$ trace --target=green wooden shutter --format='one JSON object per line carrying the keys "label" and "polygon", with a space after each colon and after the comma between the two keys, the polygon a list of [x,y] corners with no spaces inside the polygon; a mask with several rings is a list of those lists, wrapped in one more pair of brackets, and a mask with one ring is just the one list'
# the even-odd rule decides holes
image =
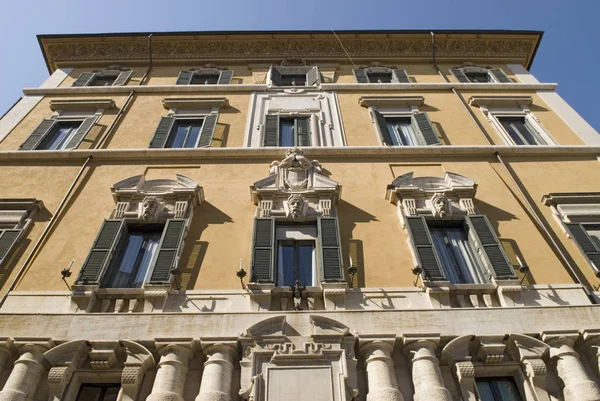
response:
{"label": "green wooden shutter", "polygon": [[200,136],[198,143],[198,147],[210,147],[216,125],[217,120],[219,115],[213,114],[207,116],[204,120],[201,131]]}
{"label": "green wooden shutter", "polygon": [[193,76],[193,72],[191,71],[181,71],[179,74],[178,79],[177,77],[176,85],[189,85],[191,82]]}
{"label": "green wooden shutter", "polygon": [[218,84],[229,84],[231,83],[234,71],[232,70],[225,70],[221,71],[218,81]]}
{"label": "green wooden shutter", "polygon": [[390,135],[387,124],[383,115],[377,111],[373,109],[373,114],[374,114],[381,138],[384,144],[389,146],[393,146],[393,142]]}
{"label": "green wooden shutter", "polygon": [[600,247],[598,247],[590,237],[584,227],[581,223],[565,223],[565,225],[569,231],[571,235],[571,237],[576,243],[580,249],[589,260],[590,262],[594,263],[596,275],[600,275]]}
{"label": "green wooden shutter", "polygon": [[83,265],[77,280],[77,284],[98,284],[109,265],[121,237],[126,233],[127,227],[123,220],[105,220],[95,241]]}
{"label": "green wooden shutter", "polygon": [[497,81],[500,83],[512,83],[512,82],[508,76],[506,75],[502,69],[496,68],[498,69],[490,69],[489,72],[495,79]]}
{"label": "green wooden shutter", "polygon": [[310,120],[307,118],[297,118],[295,121],[295,136],[296,136],[295,140],[296,146],[302,147],[306,146],[310,146]]}
{"label": "green wooden shutter", "polygon": [[32,133],[25,141],[20,147],[19,150],[34,150],[48,133],[51,132],[57,121],[53,119],[45,119]]}
{"label": "green wooden shutter", "polygon": [[279,115],[267,115],[265,125],[265,132],[263,142],[263,146],[267,147],[268,146],[279,146]]}
{"label": "green wooden shutter", "polygon": [[369,83],[369,80],[367,74],[364,69],[354,69],[353,72],[357,82],[360,83]]}
{"label": "green wooden shutter", "polygon": [[315,66],[310,69],[306,74],[306,85],[308,86],[312,86],[316,85],[319,81],[319,75],[320,75],[317,67]]}
{"label": "green wooden shutter", "polygon": [[251,268],[251,282],[257,282],[270,283],[274,282],[274,257],[275,235],[275,223],[273,218],[256,218],[254,222],[254,229],[253,246]]}
{"label": "green wooden shutter", "polygon": [[115,81],[113,82],[112,86],[122,86],[126,84],[131,76],[133,72],[133,70],[128,70],[120,73],[117,77]]}
{"label": "green wooden shutter", "polygon": [[9,229],[7,230],[0,230],[0,266],[4,260],[5,260],[12,248],[18,240],[22,230],[14,229]]}
{"label": "green wooden shutter", "polygon": [[425,218],[420,216],[410,216],[406,218],[407,227],[410,239],[415,249],[418,265],[422,270],[426,278],[433,281],[442,281],[446,280],[442,271],[441,266],[436,253]]}
{"label": "green wooden shutter", "polygon": [[281,78],[281,74],[277,68],[273,66],[271,66],[270,74],[271,84],[275,86],[281,86],[282,82]]}
{"label": "green wooden shutter", "polygon": [[393,70],[392,78],[392,82],[399,83],[410,83],[410,80],[408,75],[406,71],[401,69],[395,69],[397,70]]}
{"label": "green wooden shutter", "polygon": [[321,256],[320,260],[321,264],[321,276],[324,282],[335,282],[344,281],[344,272],[342,262],[340,241],[339,236],[338,221],[337,217],[320,217],[318,220],[318,244]]}
{"label": "green wooden shutter", "polygon": [[157,255],[149,282],[151,284],[166,284],[170,282],[171,275],[171,271],[177,267],[177,263],[181,246],[182,246],[186,223],[186,219],[169,219],[166,223],[163,232]]}
{"label": "green wooden shutter", "polygon": [[470,81],[466,75],[465,75],[461,69],[451,69],[451,71],[460,83],[469,83]]}
{"label": "green wooden shutter", "polygon": [[472,215],[465,218],[469,228],[474,231],[475,236],[482,250],[485,257],[494,271],[496,278],[504,279],[511,278],[517,278],[514,270],[505,252],[487,218],[485,215]]}
{"label": "green wooden shutter", "polygon": [[427,114],[428,113],[416,113],[411,116],[411,123],[413,130],[417,136],[421,145],[438,145],[441,143],[439,139]]}
{"label": "green wooden shutter", "polygon": [[84,72],[73,82],[72,87],[82,87],[88,85],[94,77],[96,73],[88,72]]}
{"label": "green wooden shutter", "polygon": [[65,148],[66,149],[76,149],[80,144],[85,137],[89,132],[93,126],[96,120],[96,117],[89,117],[83,121],[78,129]]}
{"label": "green wooden shutter", "polygon": [[150,148],[163,148],[167,141],[169,134],[171,131],[175,122],[175,118],[171,117],[162,117],[158,125],[153,138],[150,143]]}

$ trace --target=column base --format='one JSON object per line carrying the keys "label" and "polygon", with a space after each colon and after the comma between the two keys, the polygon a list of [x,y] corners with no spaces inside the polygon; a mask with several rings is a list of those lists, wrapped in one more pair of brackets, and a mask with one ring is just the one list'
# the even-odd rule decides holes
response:
{"label": "column base", "polygon": [[431,387],[422,390],[417,394],[415,393],[413,400],[416,401],[453,401],[450,392],[446,388],[438,387]]}
{"label": "column base", "polygon": [[600,390],[594,381],[580,381],[565,387],[563,391],[565,401],[595,401],[600,400]]}
{"label": "column base", "polygon": [[25,393],[13,390],[4,390],[0,392],[0,401],[25,401],[27,397]]}
{"label": "column base", "polygon": [[216,391],[213,391],[209,392],[205,392],[201,393],[196,397],[195,401],[231,401],[231,398],[229,394],[222,392]]}
{"label": "column base", "polygon": [[148,396],[146,400],[147,401],[184,401],[184,399],[181,395],[171,392],[160,392],[158,393],[153,393]]}
{"label": "column base", "polygon": [[403,397],[399,390],[392,388],[387,388],[385,389],[379,389],[371,391],[367,394],[366,401],[404,401]]}

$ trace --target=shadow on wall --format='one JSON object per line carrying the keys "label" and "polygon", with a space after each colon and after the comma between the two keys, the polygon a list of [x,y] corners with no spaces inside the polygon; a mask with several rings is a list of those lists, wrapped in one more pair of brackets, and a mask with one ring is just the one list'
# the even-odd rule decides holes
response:
{"label": "shadow on wall", "polygon": [[32,242],[29,234],[37,225],[49,222],[52,216],[48,210],[45,208],[36,212],[33,218],[32,230],[29,231],[25,237],[18,241],[14,249],[12,249],[8,257],[0,267],[0,287],[3,291],[5,285],[21,258]]}
{"label": "shadow on wall", "polygon": [[[358,239],[352,238],[352,232],[357,223],[367,223],[373,221],[377,221],[376,217],[353,205],[341,199],[336,207],[339,223],[341,245],[343,253],[342,257],[343,261],[343,265],[345,270],[350,266],[349,255],[353,252],[353,263],[358,269],[357,273],[354,278],[353,287],[365,287],[365,278],[362,240]],[[347,279],[350,279],[346,270]],[[354,260],[355,256],[358,260]]]}
{"label": "shadow on wall", "polygon": [[190,229],[184,245],[184,249],[180,260],[179,267],[181,271],[181,279],[180,286],[182,290],[190,290],[194,288],[204,258],[209,244],[207,241],[200,241],[203,232],[209,225],[233,223],[233,219],[228,215],[224,213],[209,202],[205,201],[194,209],[194,215],[190,224]]}

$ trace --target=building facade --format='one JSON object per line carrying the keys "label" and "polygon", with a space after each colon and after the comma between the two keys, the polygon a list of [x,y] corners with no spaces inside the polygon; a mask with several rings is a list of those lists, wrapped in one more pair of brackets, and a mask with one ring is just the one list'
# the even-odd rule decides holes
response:
{"label": "building facade", "polygon": [[529,72],[542,32],[492,31],[371,31],[367,32],[271,32],[44,35],[38,39],[51,76],[38,88],[24,88],[24,96],[0,121],[0,401],[104,401],[357,400],[600,401],[600,279],[600,136],[556,92],[557,84],[540,82]]}

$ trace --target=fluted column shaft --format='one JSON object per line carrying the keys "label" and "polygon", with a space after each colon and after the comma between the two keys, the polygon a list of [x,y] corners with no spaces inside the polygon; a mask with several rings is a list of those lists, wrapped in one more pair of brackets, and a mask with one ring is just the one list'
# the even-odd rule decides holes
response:
{"label": "fluted column shaft", "polygon": [[394,369],[393,361],[391,356],[393,349],[393,343],[386,341],[376,341],[368,342],[361,346],[361,352],[364,358],[364,362],[367,373],[368,386],[369,390],[366,399],[368,401],[403,401],[403,397],[398,389]]}
{"label": "fluted column shaft", "polygon": [[554,339],[547,342],[552,346],[551,355],[556,360],[557,372],[565,385],[563,391],[564,401],[595,401],[600,400],[600,390],[594,381],[591,380],[580,360],[579,355],[575,350],[573,346],[575,341],[572,337]]}
{"label": "fluted column shaft", "polygon": [[17,361],[16,361],[8,379],[3,389],[0,393],[0,401],[24,401],[33,399],[42,378],[46,369],[43,363],[44,357],[43,355],[47,348],[39,345],[23,345],[19,350],[21,354]]}
{"label": "fluted column shaft", "polygon": [[149,401],[183,401],[183,394],[186,376],[188,369],[188,364],[193,355],[191,349],[182,345],[168,345],[159,350],[161,356],[151,394],[147,399]]}
{"label": "fluted column shaft", "polygon": [[236,354],[236,350],[232,345],[218,344],[208,346],[205,350],[207,357],[204,367],[199,393],[195,400],[198,401],[231,401],[231,389],[232,377],[234,369],[234,359]]}
{"label": "fluted column shaft", "polygon": [[427,340],[419,340],[410,343],[405,348],[409,353],[409,357],[411,360],[413,385],[415,390],[414,401],[428,401],[432,400],[441,401],[453,401],[450,392],[446,389],[439,366],[439,361],[436,356],[435,352],[437,345],[435,342]]}

